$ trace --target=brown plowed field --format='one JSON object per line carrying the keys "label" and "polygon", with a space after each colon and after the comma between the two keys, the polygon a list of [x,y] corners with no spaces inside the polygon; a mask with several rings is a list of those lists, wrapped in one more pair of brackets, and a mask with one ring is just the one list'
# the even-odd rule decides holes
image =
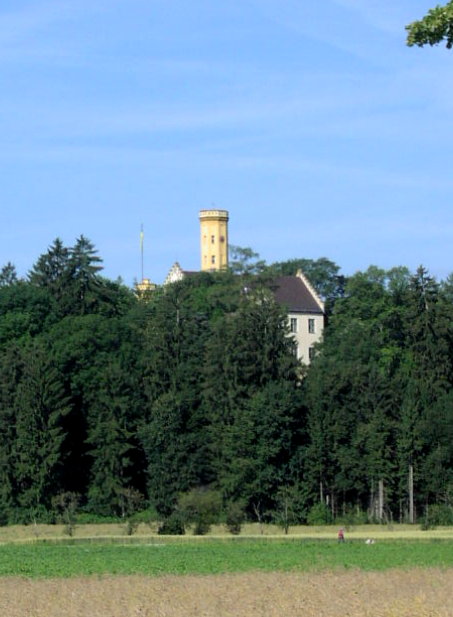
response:
{"label": "brown plowed field", "polygon": [[393,571],[374,573],[352,572],[310,574],[302,573],[256,573],[207,576],[191,576],[151,578],[141,577],[101,577],[41,580],[10,578],[0,579],[0,615],[6,617],[419,617],[453,617],[453,570],[423,570]]}

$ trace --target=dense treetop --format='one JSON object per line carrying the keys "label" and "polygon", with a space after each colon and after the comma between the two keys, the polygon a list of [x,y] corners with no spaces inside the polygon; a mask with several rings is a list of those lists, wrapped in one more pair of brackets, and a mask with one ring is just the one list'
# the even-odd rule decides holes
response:
{"label": "dense treetop", "polygon": [[[414,273],[401,266],[386,271],[374,266],[345,278],[337,265],[326,258],[312,260],[300,258],[267,266],[251,249],[235,249],[234,267],[228,272],[198,274],[139,297],[133,291],[102,276],[102,263],[92,243],[82,235],[70,248],[57,239],[32,267],[26,279],[19,279],[12,264],[6,264],[0,272],[0,521],[53,520],[62,504],[75,504],[87,514],[125,516],[134,507],[147,507],[169,521],[183,509],[196,518],[202,505],[213,516],[245,515],[254,520],[314,522],[358,513],[369,520],[413,520],[424,515],[427,505],[451,509],[453,501],[453,300],[451,276],[439,284],[422,266]],[[301,366],[296,359],[285,312],[273,299],[272,277],[295,274],[301,267],[328,305],[328,324],[311,367]]]}

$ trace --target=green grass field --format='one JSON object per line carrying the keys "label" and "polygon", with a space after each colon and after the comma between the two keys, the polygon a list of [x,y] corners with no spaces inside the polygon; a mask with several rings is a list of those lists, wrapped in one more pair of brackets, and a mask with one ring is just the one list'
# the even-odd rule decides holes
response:
{"label": "green grass field", "polygon": [[228,540],[206,540],[202,542],[192,539],[181,542],[167,542],[163,538],[161,543],[121,545],[112,544],[104,545],[92,543],[80,544],[7,544],[0,546],[0,576],[47,577],[69,577],[81,575],[125,575],[138,574],[152,576],[159,576],[167,574],[210,574],[253,571],[284,572],[294,571],[357,570],[374,571],[395,568],[409,569],[414,568],[453,568],[453,540],[436,541],[384,540],[370,546],[358,541],[339,544],[335,541],[243,539],[239,542]]}

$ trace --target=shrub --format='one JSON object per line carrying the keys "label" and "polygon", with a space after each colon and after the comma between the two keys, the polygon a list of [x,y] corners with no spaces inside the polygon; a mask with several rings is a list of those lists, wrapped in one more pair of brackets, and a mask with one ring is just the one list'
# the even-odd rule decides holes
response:
{"label": "shrub", "polygon": [[290,526],[298,523],[302,517],[301,513],[303,512],[303,502],[301,492],[297,486],[282,485],[277,491],[275,503],[276,507],[272,514],[272,518],[273,522],[281,527],[287,535]]}
{"label": "shrub", "polygon": [[10,518],[9,522],[12,524],[26,525],[49,524],[55,524],[55,513],[46,509],[42,504],[33,508],[15,508],[10,510]]}
{"label": "shrub", "polygon": [[343,516],[338,516],[335,518],[335,522],[347,528],[347,529],[356,525],[361,525],[366,524],[369,522],[367,513],[362,510],[355,508],[351,507],[346,509],[346,511]]}
{"label": "shrub", "polygon": [[237,502],[231,502],[228,506],[226,513],[226,527],[231,534],[236,535],[240,534],[241,528],[244,521],[245,515],[243,505]]}
{"label": "shrub", "polygon": [[161,520],[156,510],[152,508],[147,508],[139,511],[134,514],[134,519],[141,523],[149,525],[158,521]]}
{"label": "shrub", "polygon": [[193,489],[187,493],[182,495],[179,500],[179,509],[183,516],[185,521],[194,524],[194,535],[203,535],[209,532],[211,525],[218,520],[222,503],[220,493],[205,487],[200,487]]}
{"label": "shrub", "polygon": [[76,525],[76,512],[79,502],[79,495],[72,492],[66,492],[56,495],[52,500],[52,505],[59,521],[63,523],[65,527],[65,533],[70,536],[73,536]]}
{"label": "shrub", "polygon": [[178,512],[174,512],[162,522],[158,529],[158,535],[185,535],[185,529],[184,522],[181,516]]}
{"label": "shrub", "polygon": [[427,530],[432,529],[438,526],[449,526],[453,525],[453,509],[451,506],[443,504],[435,504],[426,507],[425,516],[421,524],[421,530]]}
{"label": "shrub", "polygon": [[132,487],[127,487],[122,489],[118,492],[120,499],[122,515],[124,525],[127,535],[133,535],[139,526],[140,522],[136,515],[139,511],[144,501],[144,496],[139,491]]}
{"label": "shrub", "polygon": [[307,525],[325,525],[333,523],[331,512],[329,508],[326,504],[322,503],[318,503],[313,505],[308,513],[307,518]]}
{"label": "shrub", "polygon": [[105,524],[118,523],[120,519],[116,516],[105,516],[90,512],[80,512],[76,517],[77,524],[83,525],[84,524]]}
{"label": "shrub", "polygon": [[9,515],[8,510],[9,510],[7,506],[4,502],[0,501],[0,526],[5,526],[8,524],[9,520]]}

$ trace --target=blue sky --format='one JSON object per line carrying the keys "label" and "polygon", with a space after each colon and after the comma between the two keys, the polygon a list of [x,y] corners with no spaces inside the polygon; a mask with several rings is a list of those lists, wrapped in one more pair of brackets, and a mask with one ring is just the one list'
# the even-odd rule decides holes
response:
{"label": "blue sky", "polygon": [[453,53],[443,48],[406,48],[404,25],[423,16],[434,3],[430,0],[94,0],[0,0],[0,266],[11,260],[22,277],[57,236],[70,246],[81,233],[92,240],[104,261],[104,274],[131,284],[141,276],[139,241],[141,223],[145,229],[144,275],[160,283],[175,260],[188,270],[199,268],[198,210],[214,207],[230,211],[230,243],[251,247],[269,262],[298,257],[329,257],[348,275],[374,264],[384,267],[424,265],[439,279],[453,271],[450,259],[453,234],[453,184],[451,142],[453,123]]}

